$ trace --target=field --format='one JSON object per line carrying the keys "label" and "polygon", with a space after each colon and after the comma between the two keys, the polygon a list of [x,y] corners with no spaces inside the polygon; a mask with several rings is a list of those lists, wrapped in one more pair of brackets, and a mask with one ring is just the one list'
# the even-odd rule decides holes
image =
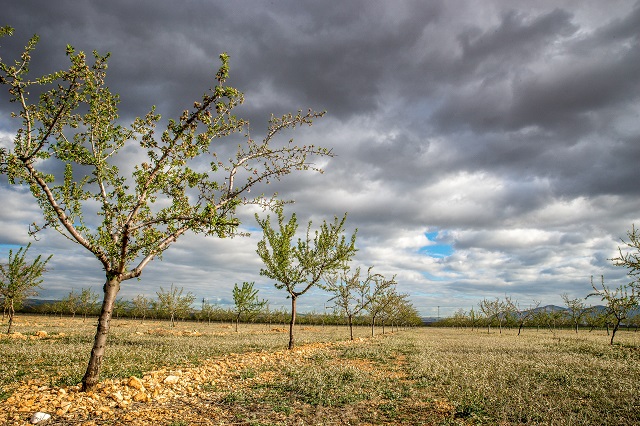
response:
{"label": "field", "polygon": [[77,392],[93,338],[95,320],[18,316],[15,331],[23,334],[0,338],[0,424],[27,424],[33,412],[43,411],[53,415],[46,425],[112,425],[123,424],[186,425],[421,424],[454,425],[486,424],[623,425],[640,424],[640,333],[622,330],[616,338],[620,344],[609,346],[606,332],[525,330],[520,337],[515,330],[496,331],[435,328],[408,329],[369,338],[369,328],[356,328],[354,342],[347,341],[348,331],[345,327],[298,327],[296,350],[285,350],[289,338],[283,325],[241,325],[237,334],[229,324],[183,323],[172,329],[167,322],[114,320],[99,389],[89,394]]}

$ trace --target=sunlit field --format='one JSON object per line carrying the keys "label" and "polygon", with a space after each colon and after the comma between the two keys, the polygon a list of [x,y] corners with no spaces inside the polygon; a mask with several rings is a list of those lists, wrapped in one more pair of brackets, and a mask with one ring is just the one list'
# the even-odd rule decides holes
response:
{"label": "sunlit field", "polygon": [[[304,326],[296,328],[297,350],[287,351],[288,335],[282,324],[241,325],[237,334],[229,323],[180,323],[172,329],[167,322],[114,320],[99,390],[87,397],[76,389],[86,366],[94,331],[95,319],[51,318],[19,315],[15,330],[23,336],[0,337],[0,424],[27,424],[33,412],[41,410],[53,414],[47,424],[153,424],[170,426],[205,424],[276,425],[301,424],[538,424],[571,425],[598,424],[618,425],[640,424],[640,333],[621,331],[614,346],[610,346],[605,331],[558,331],[527,329],[519,337],[516,330],[496,331],[435,328],[415,328],[382,335],[379,327],[371,340],[369,327],[355,328],[355,341],[349,343],[347,327]],[[140,378],[143,393],[131,388],[130,377]]]}

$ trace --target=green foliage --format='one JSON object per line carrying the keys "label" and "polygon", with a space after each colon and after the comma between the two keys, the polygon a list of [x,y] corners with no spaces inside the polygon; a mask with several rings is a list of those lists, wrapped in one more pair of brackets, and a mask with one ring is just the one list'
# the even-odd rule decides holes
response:
{"label": "green foliage", "polygon": [[[324,114],[311,111],[272,117],[263,141],[255,141],[248,135],[249,123],[234,116],[233,109],[244,102],[243,93],[225,84],[229,74],[229,56],[223,52],[213,87],[176,119],[170,119],[162,131],[160,116],[153,107],[144,115],[125,125],[118,115],[119,95],[111,93],[106,83],[108,55],[101,55],[94,51],[92,60],[68,45],[66,51],[70,68],[39,76],[30,76],[31,56],[39,39],[35,35],[28,42],[21,56],[12,62],[0,58],[0,84],[6,87],[17,111],[11,114],[20,124],[11,148],[0,150],[0,173],[7,175],[10,184],[26,184],[42,210],[44,220],[31,226],[30,232],[34,234],[47,228],[54,229],[70,240],[82,246],[101,262],[106,277],[103,308],[98,321],[94,346],[83,384],[83,390],[96,385],[113,307],[122,282],[140,276],[145,267],[187,232],[219,237],[239,235],[237,209],[241,205],[256,205],[271,208],[282,203],[273,196],[249,196],[251,187],[276,181],[294,170],[319,170],[308,160],[310,156],[333,156],[330,150],[312,145],[296,146],[292,141],[276,146],[274,140],[281,131],[303,125],[312,125],[312,120]],[[246,140],[228,161],[218,157],[211,142],[244,131]],[[135,156],[141,159],[131,170],[120,169],[122,149],[137,140]],[[0,36],[9,36],[14,32],[10,27],[3,27]],[[51,174],[47,170],[65,170],[60,175]],[[30,93],[40,93],[38,100],[30,99]]]}
{"label": "green foliage", "polygon": [[3,300],[3,310],[8,311],[9,319],[7,334],[11,333],[15,311],[20,308],[27,297],[37,294],[36,288],[39,288],[43,280],[41,277],[46,270],[46,265],[53,255],[43,260],[41,255],[37,256],[33,262],[29,263],[25,260],[26,255],[31,245],[30,243],[25,247],[20,247],[14,256],[13,250],[9,251],[8,263],[0,263],[0,295]]}
{"label": "green foliage", "polygon": [[193,309],[191,305],[195,300],[195,296],[190,292],[184,295],[183,296],[184,287],[178,288],[171,284],[170,290],[164,290],[161,286],[159,291],[156,292],[158,300],[157,299],[156,309],[159,314],[167,316],[171,322],[171,327],[175,326],[175,320],[179,318],[184,318],[190,314]]}
{"label": "green foliage", "polygon": [[258,313],[263,309],[267,302],[264,300],[258,300],[258,290],[254,288],[254,282],[243,282],[242,287],[238,287],[237,282],[235,285],[234,283],[233,296],[235,306],[236,322],[236,333],[238,330],[238,324],[242,315],[251,316]]}
{"label": "green foliage", "polygon": [[305,238],[298,238],[297,244],[292,243],[297,229],[297,220],[294,212],[288,222],[284,223],[284,215],[281,207],[276,207],[276,211],[278,223],[278,229],[272,228],[269,215],[262,221],[256,213],[255,217],[263,232],[263,238],[258,244],[257,252],[266,267],[260,270],[260,274],[275,280],[274,286],[279,289],[285,289],[291,299],[291,312],[289,350],[294,347],[293,329],[296,317],[296,302],[298,297],[304,294],[314,286],[321,286],[321,280],[336,271],[344,268],[356,253],[355,242],[357,230],[348,241],[343,234],[347,213],[341,220],[336,216],[333,223],[329,224],[325,220],[318,231],[311,233],[312,221],[309,222]]}

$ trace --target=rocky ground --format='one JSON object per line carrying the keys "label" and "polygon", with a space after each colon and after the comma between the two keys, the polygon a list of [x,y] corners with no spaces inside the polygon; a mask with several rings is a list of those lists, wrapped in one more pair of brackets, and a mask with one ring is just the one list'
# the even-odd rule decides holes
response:
{"label": "rocky ground", "polygon": [[[45,413],[51,417],[38,424],[53,425],[163,425],[180,426],[184,425],[349,424],[429,424],[438,419],[452,418],[454,407],[446,402],[427,398],[405,398],[395,405],[392,413],[383,409],[389,401],[376,397],[360,400],[350,404],[323,405],[310,403],[291,397],[285,405],[269,397],[269,388],[283,380],[282,371],[306,363],[320,352],[325,355],[352,342],[308,344],[291,351],[259,352],[232,354],[203,362],[198,368],[162,369],[146,373],[143,377],[132,377],[115,380],[104,380],[91,392],[80,392],[79,386],[48,386],[37,380],[31,380],[13,391],[10,397],[0,403],[0,424],[15,425],[29,425],[35,413]],[[341,369],[346,362],[355,369],[377,377],[385,376],[388,380],[407,380],[401,366],[402,358],[395,367],[382,369],[379,365],[364,359],[340,359]]]}

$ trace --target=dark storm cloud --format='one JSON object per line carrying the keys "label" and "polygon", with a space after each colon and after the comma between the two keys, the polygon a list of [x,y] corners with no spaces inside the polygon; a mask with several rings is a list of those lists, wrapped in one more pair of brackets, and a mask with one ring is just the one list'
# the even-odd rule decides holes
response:
{"label": "dark storm cloud", "polygon": [[[348,230],[359,229],[359,263],[399,277],[405,291],[414,292],[422,303],[443,306],[509,292],[556,302],[563,288],[578,298],[590,290],[585,275],[604,273],[616,280],[625,278],[608,261],[631,222],[640,221],[637,184],[640,138],[640,2],[490,1],[475,4],[458,1],[233,1],[43,2],[26,0],[4,7],[1,24],[16,26],[16,36],[0,40],[0,54],[4,60],[15,57],[33,32],[42,36],[34,56],[33,73],[50,72],[66,66],[65,44],[87,51],[112,52],[107,83],[121,98],[121,116],[126,123],[155,105],[165,118],[175,117],[213,85],[221,51],[231,54],[231,84],[245,93],[246,101],[237,114],[252,120],[251,135],[260,139],[269,116],[309,108],[329,112],[312,127],[285,134],[300,143],[331,147],[337,156],[329,161],[316,159],[327,173],[291,175],[271,187],[260,188],[296,201],[287,211],[297,213],[302,227],[311,218],[317,223],[349,211]],[[222,297],[238,280],[256,281],[271,299],[281,296],[261,278],[254,248],[260,233],[249,238],[222,242],[190,236],[145,271],[141,284],[123,289],[129,297],[139,290],[154,296],[156,284],[182,283],[203,297]],[[3,182],[0,193],[7,208],[0,212],[3,245],[27,242],[23,222],[37,220],[37,206]],[[58,263],[55,289],[80,271],[82,254],[49,237],[48,246],[73,260],[69,269]],[[425,255],[423,248],[431,243],[424,234],[441,231],[453,254],[437,259]],[[17,124],[8,118],[7,94],[1,93],[0,143],[7,147]],[[255,228],[254,210],[239,212],[246,229]],[[135,150],[128,150],[121,163],[128,171],[136,161]],[[240,136],[218,143],[225,154],[241,140]],[[322,306],[322,295],[314,295],[308,303]]]}

